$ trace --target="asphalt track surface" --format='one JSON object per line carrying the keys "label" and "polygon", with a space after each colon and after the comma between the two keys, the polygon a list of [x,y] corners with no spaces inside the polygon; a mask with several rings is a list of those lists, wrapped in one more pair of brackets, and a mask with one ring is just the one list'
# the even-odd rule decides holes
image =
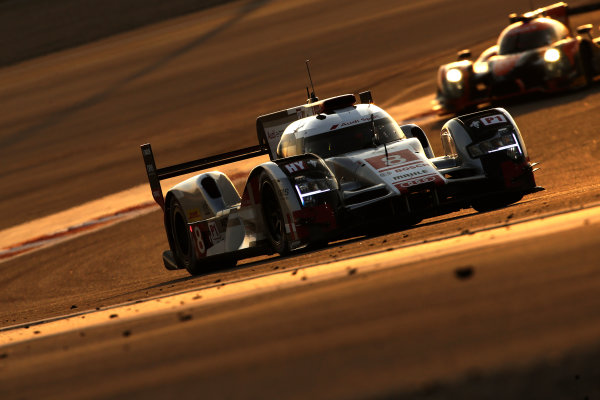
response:
{"label": "asphalt track surface", "polygon": [[[535,178],[546,189],[508,208],[483,214],[468,210],[429,220],[405,231],[332,243],[325,249],[284,257],[266,257],[244,261],[238,268],[193,278],[184,273],[163,270],[159,256],[166,244],[158,211],[0,264],[0,326],[30,325],[38,339],[0,345],[0,394],[1,398],[163,398],[176,396],[222,398],[599,398],[600,302],[600,229],[593,223],[558,232],[402,264],[385,270],[355,268],[336,278],[312,282],[306,267],[400,248],[510,225],[600,204],[600,140],[598,136],[600,83],[587,89],[557,96],[540,96],[505,105],[519,124],[532,159],[542,164]],[[162,165],[253,144],[255,116],[302,102],[306,83],[303,60],[311,57],[319,97],[371,89],[378,104],[389,107],[433,93],[436,65],[452,60],[457,49],[470,46],[475,53],[493,41],[510,11],[523,11],[521,2],[425,1],[399,5],[391,1],[374,6],[367,2],[239,2],[172,20],[0,70],[2,178],[1,229],[41,217],[144,182],[139,144],[150,140]],[[241,281],[274,274],[297,279],[297,285],[219,302],[196,304],[145,317],[119,320],[110,307],[181,292],[224,288]],[[107,324],[44,336],[44,327],[33,322],[77,313],[80,318],[97,309],[108,310]],[[439,153],[437,133],[444,119],[431,118],[423,124]],[[575,16],[572,24],[600,23],[600,13]],[[370,258],[359,258],[368,267]]]}

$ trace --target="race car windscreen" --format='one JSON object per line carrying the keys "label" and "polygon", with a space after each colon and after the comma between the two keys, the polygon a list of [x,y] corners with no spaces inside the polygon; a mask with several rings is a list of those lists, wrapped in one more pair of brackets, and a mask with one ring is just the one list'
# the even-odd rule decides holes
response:
{"label": "race car windscreen", "polygon": [[500,39],[499,48],[499,54],[504,55],[518,53],[550,45],[558,39],[557,34],[554,29],[550,28],[531,31],[525,31],[513,33],[508,33]]}
{"label": "race car windscreen", "polygon": [[[367,122],[304,138],[304,152],[316,154],[324,158],[337,156],[343,154],[366,148],[373,147],[377,141],[382,144],[406,138],[396,122],[389,118],[382,118],[371,122]],[[375,131],[377,138],[374,142],[373,124],[375,127]]]}

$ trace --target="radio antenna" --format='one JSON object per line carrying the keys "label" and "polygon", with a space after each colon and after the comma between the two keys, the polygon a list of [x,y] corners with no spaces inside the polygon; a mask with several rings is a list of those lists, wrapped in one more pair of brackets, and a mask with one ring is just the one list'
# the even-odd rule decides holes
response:
{"label": "radio antenna", "polygon": [[[310,71],[309,63],[310,61],[308,58],[305,62],[307,69],[308,75],[312,90],[309,97],[309,103],[311,103],[317,101],[318,101],[318,99],[315,94],[314,84],[313,83]],[[307,87],[307,91],[308,93],[308,89]]]}
{"label": "radio antenna", "polygon": [[373,136],[372,140],[374,145],[377,146],[381,144],[383,144],[385,152],[386,166],[389,166],[389,156],[386,143],[384,140],[383,143],[376,130],[376,128],[374,120],[374,115],[371,111],[371,125],[373,132]]}

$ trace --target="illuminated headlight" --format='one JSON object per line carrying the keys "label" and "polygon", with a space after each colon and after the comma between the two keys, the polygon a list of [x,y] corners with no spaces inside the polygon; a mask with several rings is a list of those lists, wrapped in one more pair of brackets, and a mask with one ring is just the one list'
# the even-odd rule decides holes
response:
{"label": "illuminated headlight", "polygon": [[301,202],[302,206],[311,206],[316,204],[316,200],[319,194],[328,192],[337,188],[336,182],[332,179],[328,177],[323,177],[317,178],[305,176],[297,176],[295,179],[295,188]]}
{"label": "illuminated headlight", "polygon": [[471,157],[474,158],[480,157],[484,155],[500,151],[507,150],[507,154],[513,156],[520,156],[522,153],[519,145],[514,133],[506,133],[500,136],[492,138],[476,144],[471,145],[467,149]]}
{"label": "illuminated headlight", "polygon": [[473,71],[478,74],[484,74],[488,72],[489,70],[489,64],[486,62],[477,62],[473,64]]}
{"label": "illuminated headlight", "polygon": [[549,50],[548,48],[544,54],[544,60],[551,63],[555,62],[559,60],[561,56],[560,51],[554,48],[550,48]]}
{"label": "illuminated headlight", "polygon": [[455,83],[461,81],[462,77],[462,75],[461,71],[455,68],[452,68],[446,72],[446,77],[447,81]]}

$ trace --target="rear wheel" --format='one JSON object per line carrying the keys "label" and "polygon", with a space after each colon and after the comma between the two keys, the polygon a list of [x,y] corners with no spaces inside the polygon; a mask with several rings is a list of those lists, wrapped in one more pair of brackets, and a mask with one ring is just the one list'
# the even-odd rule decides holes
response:
{"label": "rear wheel", "polygon": [[[235,266],[237,260],[233,257],[229,256],[212,257],[207,259],[199,259],[196,255],[195,245],[192,241],[186,216],[182,206],[176,198],[172,197],[170,201],[169,212],[169,223],[167,227],[168,231],[170,245],[176,262],[180,268],[184,268],[192,275],[198,275],[215,270],[219,268],[230,268]],[[202,237],[198,239],[202,242]]]}
{"label": "rear wheel", "polygon": [[169,237],[172,251],[176,262],[179,266],[188,270],[193,269],[196,259],[190,237],[186,218],[183,209],[178,200],[173,197],[170,202],[169,213]]}
{"label": "rear wheel", "polygon": [[290,249],[285,230],[285,222],[283,212],[277,196],[275,187],[270,178],[265,173],[260,178],[261,201],[261,205],[266,234],[268,240],[273,250],[282,255],[289,253]]}
{"label": "rear wheel", "polygon": [[500,195],[485,197],[472,201],[472,206],[476,211],[481,212],[485,212],[494,210],[502,208],[519,201],[523,198],[523,194],[519,193],[506,193]]}

